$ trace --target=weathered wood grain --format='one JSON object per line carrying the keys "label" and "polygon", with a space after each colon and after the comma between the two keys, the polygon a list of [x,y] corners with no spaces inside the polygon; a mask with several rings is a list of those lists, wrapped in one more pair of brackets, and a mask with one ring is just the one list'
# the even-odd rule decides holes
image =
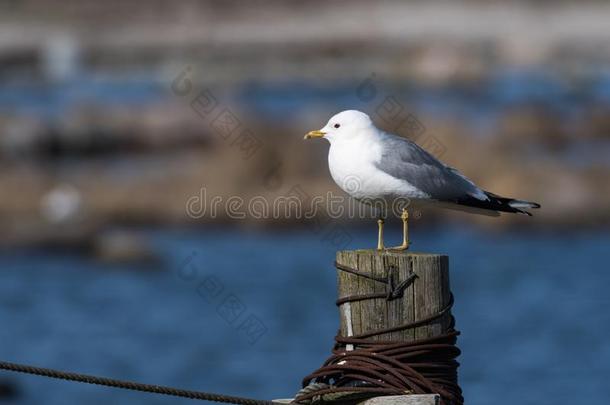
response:
{"label": "weathered wood grain", "polygon": [[[450,296],[448,266],[448,260],[447,256],[435,255],[414,255],[411,257],[413,269],[418,278],[414,286],[415,314],[415,319],[420,320],[425,319],[441,311],[450,301]],[[450,314],[446,313],[443,317],[433,321],[430,325],[419,327],[415,330],[415,339],[422,339],[427,338],[441,334],[448,329],[450,322]]]}
{"label": "weathered wood grain", "polygon": [[[351,332],[356,335],[396,326],[424,319],[442,310],[450,301],[448,257],[444,255],[404,252],[390,252],[371,250],[357,250],[337,252],[337,262],[355,269],[360,272],[381,278],[387,278],[390,271],[397,271],[396,284],[408,278],[412,270],[418,277],[405,289],[402,297],[389,301],[383,298],[352,302],[348,312],[344,303],[340,308],[341,325],[340,330],[341,336],[349,336],[348,327],[351,319]],[[450,311],[430,325],[424,325],[413,329],[397,331],[370,338],[376,340],[409,341],[440,335],[450,326]],[[342,271],[338,271],[338,289],[339,297],[385,292],[387,287],[382,283]],[[346,315],[351,312],[350,320]]]}
{"label": "weathered wood grain", "polygon": [[[424,394],[422,395],[408,395],[375,397],[358,403],[358,405],[438,405],[440,402],[440,397],[436,394]],[[276,399],[272,401],[279,404],[289,404],[294,400],[291,398],[289,399]]]}
{"label": "weathered wood grain", "polygon": [[436,394],[426,394],[422,395],[411,395],[389,396],[375,397],[359,403],[359,405],[438,405],[440,402],[440,396]]}

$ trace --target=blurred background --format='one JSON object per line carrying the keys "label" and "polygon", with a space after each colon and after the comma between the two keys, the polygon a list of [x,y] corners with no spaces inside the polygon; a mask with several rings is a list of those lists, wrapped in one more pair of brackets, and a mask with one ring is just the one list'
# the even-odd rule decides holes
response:
{"label": "blurred background", "polygon": [[[5,0],[0,7],[0,359],[145,382],[262,398],[291,397],[300,387],[300,379],[321,364],[329,354],[338,323],[333,263],[335,250],[375,246],[376,223],[345,217],[331,219],[323,212],[307,221],[300,216],[236,218],[221,209],[213,216],[209,209],[211,199],[295,196],[305,201],[330,191],[342,195],[328,174],[326,142],[302,142],[304,132],[322,127],[335,112],[355,108],[369,113],[378,126],[408,137],[491,192],[542,203],[534,217],[506,216],[491,218],[431,210],[418,213],[412,225],[413,250],[449,254],[458,330],[462,330],[460,380],[467,404],[562,403],[597,403],[608,397],[610,319],[607,294],[610,233],[610,5],[601,1],[306,2],[298,1],[71,1]],[[167,398],[0,373],[0,403],[22,404],[109,403],[168,403]],[[388,221],[388,240],[399,240],[399,221]]]}

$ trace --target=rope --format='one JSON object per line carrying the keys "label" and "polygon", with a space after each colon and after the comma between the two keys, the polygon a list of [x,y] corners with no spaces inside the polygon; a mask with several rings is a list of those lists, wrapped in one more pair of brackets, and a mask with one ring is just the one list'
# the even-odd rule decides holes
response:
{"label": "rope", "polygon": [[247,398],[204,392],[193,391],[163,386],[146,384],[75,373],[12,363],[8,362],[0,362],[0,369],[16,372],[41,376],[58,379],[66,380],[130,390],[194,399],[235,404],[240,405],[278,405],[271,401],[251,399]]}
{"label": "rope", "polygon": [[[327,359],[321,367],[303,379],[303,387],[314,385],[314,389],[309,390],[303,389],[296,395],[295,402],[308,403],[322,395],[342,392],[359,393],[370,393],[376,395],[439,394],[444,405],[463,405],[463,398],[461,390],[457,383],[457,368],[460,364],[455,360],[461,351],[455,346],[459,332],[454,330],[455,320],[449,313],[454,301],[452,294],[449,303],[437,313],[417,321],[349,337],[337,335],[331,357]],[[335,262],[336,269],[386,284],[386,292],[343,297],[336,301],[338,306],[348,302],[385,298],[389,301],[401,296],[405,288],[412,283],[416,276],[412,273],[401,283],[396,283],[397,269],[390,267],[386,278],[372,277],[357,270]],[[430,323],[446,315],[450,316],[450,323],[447,331],[442,335],[410,342],[394,341],[377,341],[370,338],[392,332],[415,328]],[[354,350],[346,350],[346,345],[352,345]]]}
{"label": "rope", "polygon": [[417,278],[417,275],[411,271],[407,278],[398,284],[396,284],[398,277],[398,269],[394,266],[389,266],[388,271],[388,276],[384,278],[376,277],[341,264],[335,261],[334,264],[337,269],[346,272],[378,282],[386,284],[386,292],[374,293],[341,297],[336,301],[336,305],[339,306],[345,303],[365,300],[377,298],[385,298],[389,301],[402,297],[405,289]]}

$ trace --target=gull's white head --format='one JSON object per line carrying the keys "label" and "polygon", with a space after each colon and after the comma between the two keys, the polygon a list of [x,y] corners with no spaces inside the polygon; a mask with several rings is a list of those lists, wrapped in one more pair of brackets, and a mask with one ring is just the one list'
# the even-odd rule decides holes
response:
{"label": "gull's white head", "polygon": [[361,111],[353,110],[346,110],[333,116],[324,127],[319,130],[311,131],[305,135],[305,139],[316,138],[323,138],[328,139],[330,143],[335,140],[344,139],[348,139],[358,135],[367,130],[374,128],[373,124],[369,116]]}

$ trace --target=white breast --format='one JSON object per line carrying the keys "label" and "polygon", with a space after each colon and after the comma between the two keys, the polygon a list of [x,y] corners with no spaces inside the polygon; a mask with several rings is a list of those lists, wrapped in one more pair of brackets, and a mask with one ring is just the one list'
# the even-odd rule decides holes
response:
{"label": "white breast", "polygon": [[352,140],[344,142],[335,141],[331,145],[328,157],[330,173],[333,179],[340,188],[355,198],[376,198],[397,197],[418,198],[423,197],[422,193],[406,181],[392,176],[378,169],[375,165],[381,158],[381,146],[372,140]]}

